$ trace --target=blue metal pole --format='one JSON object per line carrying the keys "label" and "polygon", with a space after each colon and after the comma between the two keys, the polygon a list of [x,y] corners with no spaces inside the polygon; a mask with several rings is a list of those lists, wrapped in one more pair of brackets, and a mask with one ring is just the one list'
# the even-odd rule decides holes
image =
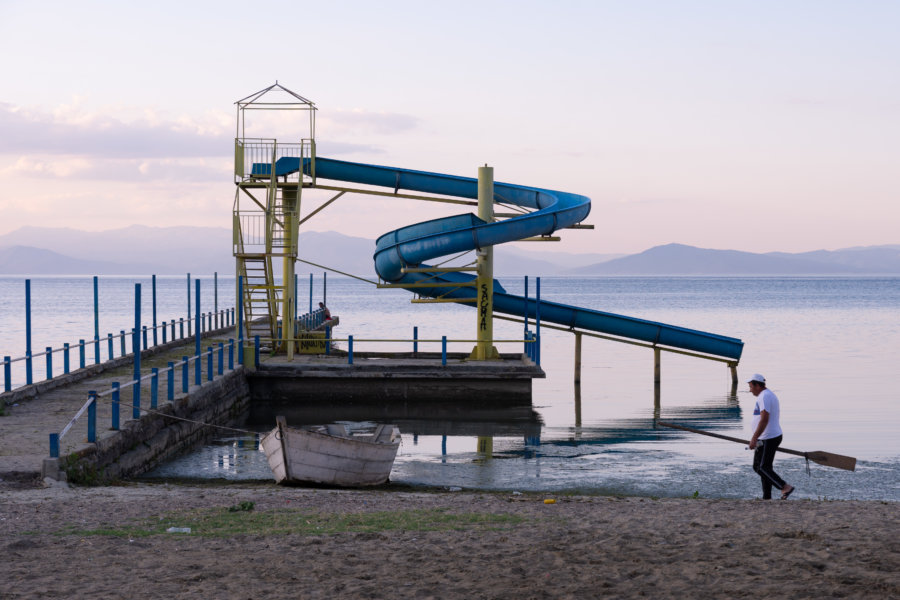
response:
{"label": "blue metal pole", "polygon": [[207,364],[207,381],[213,381],[213,347],[208,347]]}
{"label": "blue metal pole", "polygon": [[179,318],[179,337],[180,339],[184,339],[185,335],[184,330],[184,320],[183,318]]}
{"label": "blue metal pole", "polygon": [[45,347],[46,367],[46,379],[51,380],[53,376],[52,371],[52,347]]}
{"label": "blue metal pole", "polygon": [[201,378],[202,366],[201,364],[202,360],[199,354],[195,356],[195,370],[194,368],[195,375],[194,380],[195,378],[195,386],[202,386],[202,376]]}
{"label": "blue metal pole", "polygon": [[183,356],[182,359],[183,362],[182,367],[182,393],[187,394],[189,387],[189,374],[188,376],[189,363],[188,356]]}
{"label": "blue metal pole", "polygon": [[139,418],[139,413],[141,390],[140,386],[141,370],[140,332],[141,314],[141,283],[135,283],[135,299],[134,301],[135,313],[134,317],[135,321],[133,342],[134,356],[134,370],[133,379],[135,383],[133,387],[133,419]]}
{"label": "blue metal pole", "polygon": [[85,354],[85,340],[80,338],[79,343],[79,368],[84,369],[86,361]]}
{"label": "blue metal pole", "polygon": [[541,345],[540,322],[540,284],[541,278],[536,276],[536,288],[535,292],[536,310],[535,336],[536,340],[536,360],[534,361],[537,365],[541,365]]}
{"label": "blue metal pole", "polygon": [[201,283],[198,278],[195,282],[196,292],[195,296],[197,323],[195,334],[195,353],[198,357],[202,354],[201,345],[201,315],[200,311],[201,301]]}
{"label": "blue metal pole", "polygon": [[162,343],[165,344],[167,343],[167,327],[165,323],[163,323],[161,327],[162,335]]}
{"label": "blue metal pole", "polygon": [[97,409],[97,392],[92,389],[89,393],[89,398],[90,402],[88,406],[87,440],[90,443],[96,443]]}
{"label": "blue metal pole", "polygon": [[442,358],[442,366],[446,366],[447,362],[447,338],[445,334],[442,338],[442,348],[441,352]]}
{"label": "blue metal pole", "polygon": [[326,327],[325,330],[325,341],[326,339],[325,354],[330,356],[331,338],[331,327]]}
{"label": "blue metal pole", "polygon": [[98,281],[98,277],[94,275],[93,280],[94,304],[94,336],[95,364],[100,364],[99,325],[99,304]]}
{"label": "blue metal pole", "polygon": [[107,337],[108,345],[108,359],[111,360],[114,358],[114,350],[113,337],[111,333],[108,333],[108,339]]}
{"label": "blue metal pole", "polygon": [[158,343],[157,330],[158,326],[157,317],[157,304],[156,281],[156,276],[154,273],[152,276],[152,316],[153,338],[153,344],[155,347]]}
{"label": "blue metal pole", "polygon": [[50,456],[53,458],[58,458],[60,453],[59,434],[55,433],[49,434]]}
{"label": "blue metal pole", "polygon": [[260,336],[255,334],[254,339],[254,364],[256,368],[259,368],[260,352]]}
{"label": "blue metal pole", "polygon": [[124,330],[120,330],[120,334],[121,356],[125,356],[127,354],[126,343],[125,331]]}
{"label": "blue metal pole", "polygon": [[120,406],[119,402],[120,398],[120,384],[117,382],[113,382],[112,385],[111,410],[111,429],[115,430],[119,430],[119,414]]}
{"label": "blue metal pole", "polygon": [[418,351],[418,327],[414,326],[413,336],[414,342],[413,347],[413,351],[414,355],[417,355]]}
{"label": "blue metal pole", "polygon": [[242,365],[244,364],[243,348],[244,342],[243,304],[243,276],[239,276],[238,281],[237,315],[238,343],[238,363]]}
{"label": "blue metal pole", "polygon": [[217,372],[220,376],[224,374],[224,343],[219,342],[218,347],[218,357]]}
{"label": "blue metal pole", "polygon": [[229,370],[234,370],[234,339],[230,337],[229,341],[228,362],[228,366]]}
{"label": "blue metal pole", "polygon": [[152,375],[151,380],[151,408],[153,409],[157,408],[158,402],[158,377],[159,369],[154,366],[151,370]]}
{"label": "blue metal pole", "polygon": [[524,278],[524,298],[523,296],[524,304],[523,320],[524,326],[524,333],[528,334],[528,296],[529,292],[528,278],[527,274]]}
{"label": "blue metal pole", "polygon": [[171,338],[173,342],[176,340],[176,332],[175,321],[173,318],[171,321]]}
{"label": "blue metal pole", "polygon": [[313,309],[313,275],[314,274],[310,273],[309,297],[309,313],[312,313]]}
{"label": "blue metal pole", "polygon": [[191,336],[191,280],[190,273],[187,273],[187,311],[188,331],[188,335]]}
{"label": "blue metal pole", "polygon": [[147,351],[148,347],[148,333],[147,326],[142,326],[143,344],[142,349]]}
{"label": "blue metal pole", "polygon": [[174,398],[174,362],[170,361],[167,364],[167,400],[171,402]]}
{"label": "blue metal pole", "polygon": [[25,279],[25,286],[26,338],[26,359],[25,363],[26,371],[26,384],[30,386],[33,382],[32,359],[31,312],[31,283],[30,279]]}
{"label": "blue metal pole", "polygon": [[353,364],[353,336],[349,334],[348,339],[348,364]]}
{"label": "blue metal pole", "polygon": [[11,356],[4,356],[4,391],[7,392],[11,391]]}

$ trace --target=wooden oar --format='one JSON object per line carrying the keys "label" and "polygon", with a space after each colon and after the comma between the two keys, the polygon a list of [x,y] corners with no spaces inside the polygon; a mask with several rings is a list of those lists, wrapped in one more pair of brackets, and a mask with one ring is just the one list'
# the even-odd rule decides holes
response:
{"label": "wooden oar", "polygon": [[[802,457],[822,465],[851,471],[855,471],[856,458],[820,451],[803,452],[781,447],[778,447],[778,451]],[[660,425],[667,427],[731,441],[748,445],[749,441],[693,428],[659,421],[655,421]]]}

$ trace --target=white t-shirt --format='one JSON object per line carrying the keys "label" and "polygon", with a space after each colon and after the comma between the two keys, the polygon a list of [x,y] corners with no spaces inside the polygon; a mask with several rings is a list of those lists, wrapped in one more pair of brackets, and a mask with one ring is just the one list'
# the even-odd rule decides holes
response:
{"label": "white t-shirt", "polygon": [[764,410],[769,413],[769,419],[766,427],[759,437],[762,440],[774,438],[782,435],[782,430],[780,426],[780,407],[778,398],[772,391],[766,388],[755,398],[756,402],[754,408],[751,432],[755,432],[760,421],[761,417],[761,411]]}

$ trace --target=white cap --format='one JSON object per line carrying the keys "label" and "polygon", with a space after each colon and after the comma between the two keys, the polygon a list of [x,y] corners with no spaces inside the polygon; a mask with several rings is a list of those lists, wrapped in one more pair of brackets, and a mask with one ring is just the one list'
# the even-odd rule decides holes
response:
{"label": "white cap", "polygon": [[752,376],[749,380],[747,380],[748,383],[752,382],[756,382],[764,384],[766,383],[765,377],[762,375],[757,373]]}

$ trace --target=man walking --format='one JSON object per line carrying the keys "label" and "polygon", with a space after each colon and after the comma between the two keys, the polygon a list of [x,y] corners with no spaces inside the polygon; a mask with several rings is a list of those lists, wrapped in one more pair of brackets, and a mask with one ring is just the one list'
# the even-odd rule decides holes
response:
{"label": "man walking", "polygon": [[763,493],[763,499],[771,499],[771,493],[773,485],[782,492],[781,499],[786,500],[794,490],[794,486],[786,483],[773,469],[773,463],[776,452],[782,440],[782,431],[780,425],[780,407],[778,398],[771,390],[767,389],[765,378],[760,374],[754,374],[748,382],[751,393],[756,397],[752,424],[754,432],[749,442],[749,448],[755,450],[753,464],[753,470],[760,475]]}

